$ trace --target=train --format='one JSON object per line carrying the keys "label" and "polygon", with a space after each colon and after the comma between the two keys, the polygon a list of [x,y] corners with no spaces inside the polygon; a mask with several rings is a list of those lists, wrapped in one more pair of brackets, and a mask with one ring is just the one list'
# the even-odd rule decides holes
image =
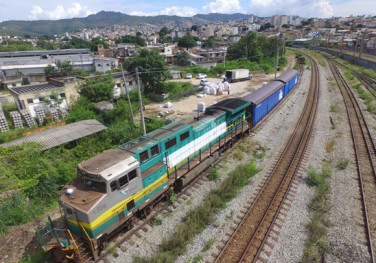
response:
{"label": "train", "polygon": [[64,227],[55,226],[50,219],[48,224],[37,231],[37,235],[42,246],[46,251],[52,251],[54,258],[58,261],[70,260],[75,261],[83,261],[87,259],[97,259],[101,250],[105,247],[110,239],[119,232],[130,228],[134,219],[148,214],[155,204],[164,198],[168,198],[172,192],[183,188],[207,168],[228,148],[240,137],[247,133],[256,125],[281,101],[288,95],[298,82],[299,72],[295,70],[290,69],[274,80],[257,90],[243,97],[237,98],[229,98],[207,107],[203,114],[185,122],[173,122],[125,144],[121,145],[116,149],[111,149],[78,164],[76,178],[62,189],[59,194],[59,206],[64,219]]}

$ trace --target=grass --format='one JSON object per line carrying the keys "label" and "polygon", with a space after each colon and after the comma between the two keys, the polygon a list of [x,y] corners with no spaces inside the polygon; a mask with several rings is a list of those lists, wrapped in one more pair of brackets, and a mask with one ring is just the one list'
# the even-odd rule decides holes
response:
{"label": "grass", "polygon": [[332,170],[328,162],[324,164],[320,173],[310,166],[307,171],[308,177],[307,184],[314,188],[315,186],[316,192],[308,207],[310,212],[310,221],[305,225],[308,232],[308,238],[306,241],[304,250],[301,262],[305,263],[312,262],[321,262],[323,259],[324,253],[330,251],[327,240],[327,236],[328,228],[331,224],[327,216],[330,208],[328,198],[330,191],[330,186],[328,178],[332,175]]}
{"label": "grass", "polygon": [[349,163],[349,159],[348,158],[344,158],[340,160],[337,166],[340,170],[342,170],[346,169]]}
{"label": "grass", "polygon": [[217,212],[226,207],[226,203],[235,197],[240,189],[242,188],[247,184],[249,179],[259,172],[255,162],[251,160],[250,164],[237,166],[234,171],[224,180],[220,187],[211,191],[202,202],[199,206],[190,211],[177,227],[175,233],[169,238],[163,240],[157,251],[149,258],[136,258],[134,262],[137,263],[144,263],[148,262],[153,263],[162,262],[167,263],[171,263],[175,261],[177,257],[185,253],[187,245],[191,242],[194,237],[205,229],[208,225],[212,223]]}
{"label": "grass", "polygon": [[153,218],[152,221],[154,225],[158,225],[157,226],[162,224],[163,218],[161,213],[157,213]]}
{"label": "grass", "polygon": [[171,197],[170,195],[169,201],[172,205],[173,204],[176,202],[176,193],[174,192],[172,192]]}
{"label": "grass", "polygon": [[208,177],[209,181],[215,181],[219,179],[220,177],[220,175],[217,169],[215,168],[214,168],[210,170]]}
{"label": "grass", "polygon": [[202,250],[204,252],[209,251],[212,246],[215,240],[216,239],[210,238],[207,242]]}
{"label": "grass", "polygon": [[333,112],[334,113],[338,111],[337,105],[330,105],[330,112]]}
{"label": "grass", "polygon": [[20,260],[20,263],[42,263],[49,262],[49,261],[51,258],[51,254],[49,253],[45,253],[44,250],[41,249],[31,252],[31,254],[25,257]]}
{"label": "grass", "polygon": [[105,250],[112,254],[112,255],[116,253],[117,249],[117,247],[113,244],[109,244],[111,245],[107,246]]}
{"label": "grass", "polygon": [[197,263],[201,261],[203,257],[201,254],[198,254],[195,258],[194,256],[192,263]]}
{"label": "grass", "polygon": [[241,152],[242,151],[236,150],[234,154],[235,159],[240,160],[242,160],[244,157],[243,153]]}

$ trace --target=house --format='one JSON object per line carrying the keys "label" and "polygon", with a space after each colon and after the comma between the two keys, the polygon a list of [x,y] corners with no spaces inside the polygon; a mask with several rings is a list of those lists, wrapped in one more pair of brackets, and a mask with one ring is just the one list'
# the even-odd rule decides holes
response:
{"label": "house", "polygon": [[96,72],[101,72],[103,73],[108,71],[114,68],[118,67],[118,60],[114,58],[112,58],[101,56],[97,56],[95,57],[94,58],[94,64]]}

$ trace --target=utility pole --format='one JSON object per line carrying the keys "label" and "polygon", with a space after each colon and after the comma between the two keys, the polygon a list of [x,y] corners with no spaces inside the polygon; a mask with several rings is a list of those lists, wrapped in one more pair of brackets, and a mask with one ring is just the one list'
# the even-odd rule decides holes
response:
{"label": "utility pole", "polygon": [[131,115],[133,125],[135,125],[134,120],[134,116],[132,107],[129,94],[128,88],[126,87],[126,83],[123,67],[121,63],[120,66],[121,64],[121,68],[123,80],[125,90],[125,94],[126,92],[128,102]]}
{"label": "utility pole", "polygon": [[143,135],[146,135],[146,131],[144,119],[143,110],[143,106],[142,102],[141,91],[139,79],[139,74],[138,67],[136,67],[136,76],[138,91],[138,95],[140,108],[141,122]]}
{"label": "utility pole", "polygon": [[355,62],[356,52],[356,51],[358,43],[359,33],[357,35],[355,46],[354,45],[353,59]]}
{"label": "utility pole", "polygon": [[279,52],[278,37],[276,38],[277,42],[277,50],[276,59],[275,74],[275,80],[277,76],[278,61]]}
{"label": "utility pole", "polygon": [[340,44],[339,49],[340,47],[340,54],[342,57],[342,44],[343,46],[344,33],[342,33],[341,41]]}
{"label": "utility pole", "polygon": [[361,43],[359,55],[359,58],[361,58],[361,55],[363,51],[364,41],[366,34],[364,31],[362,34],[361,41]]}

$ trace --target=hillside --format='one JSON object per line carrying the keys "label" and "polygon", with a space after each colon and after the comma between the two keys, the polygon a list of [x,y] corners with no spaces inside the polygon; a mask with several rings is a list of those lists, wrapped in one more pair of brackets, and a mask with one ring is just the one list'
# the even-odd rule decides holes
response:
{"label": "hillside", "polygon": [[46,20],[24,21],[19,20],[5,21],[0,23],[0,35],[22,35],[26,34],[37,35],[43,35],[60,34],[66,32],[74,32],[82,28],[90,28],[110,26],[114,24],[125,25],[135,25],[145,23],[157,25],[165,25],[178,26],[194,24],[202,24],[212,22],[235,20],[247,18],[251,15],[237,14],[199,14],[192,17],[185,17],[161,15],[157,16],[134,16],[112,11],[102,11],[84,18],[77,18],[57,20]]}

